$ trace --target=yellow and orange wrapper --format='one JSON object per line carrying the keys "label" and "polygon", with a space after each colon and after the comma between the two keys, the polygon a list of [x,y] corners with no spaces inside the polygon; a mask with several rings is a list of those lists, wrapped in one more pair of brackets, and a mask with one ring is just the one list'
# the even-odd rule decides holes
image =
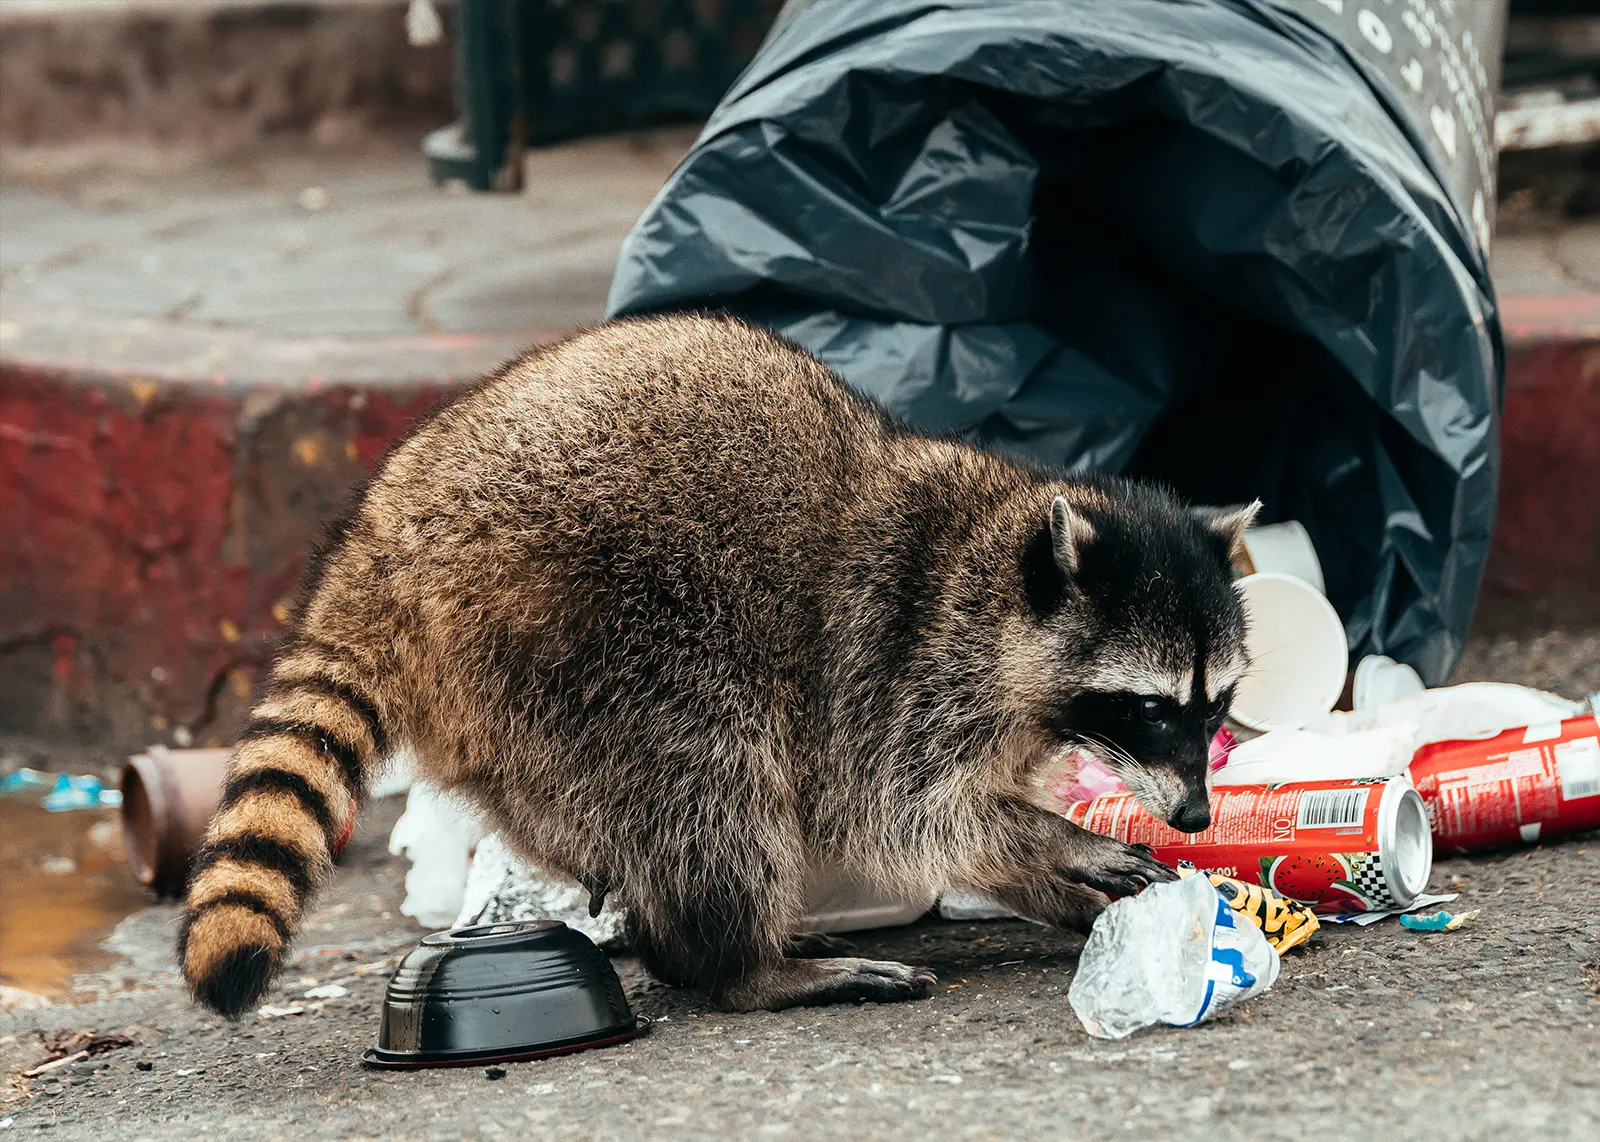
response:
{"label": "yellow and orange wrapper", "polygon": [[[1307,941],[1321,924],[1310,907],[1284,897],[1271,889],[1208,872],[1208,878],[1234,911],[1241,913],[1261,930],[1269,945],[1276,949],[1280,954]],[[1178,870],[1181,878],[1195,874],[1198,870],[1188,862],[1180,862]]]}

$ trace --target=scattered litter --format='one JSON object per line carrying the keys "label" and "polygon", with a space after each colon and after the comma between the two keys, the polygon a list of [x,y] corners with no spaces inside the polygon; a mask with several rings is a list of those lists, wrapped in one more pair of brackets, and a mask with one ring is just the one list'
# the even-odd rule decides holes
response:
{"label": "scattered litter", "polygon": [[1198,867],[1253,881],[1299,903],[1310,905],[1320,915],[1410,908],[1425,888],[1432,868],[1432,846],[1425,806],[1407,777],[1402,774],[1383,780],[1300,781],[1275,784],[1220,786],[1211,791],[1211,825],[1199,834],[1183,834],[1147,812],[1130,793],[1114,793],[1071,805],[1066,814],[1073,823],[1131,844],[1149,844],[1156,859],[1172,864],[1188,859]]}
{"label": "scattered litter", "polygon": [[331,983],[313,987],[304,992],[303,997],[309,999],[330,999],[339,998],[349,995],[348,989],[337,983]]}
{"label": "scattered litter", "polygon": [[1436,912],[1417,915],[1401,915],[1400,924],[1407,929],[1418,931],[1455,931],[1472,918],[1479,914],[1479,910],[1473,910],[1457,914],[1441,910]]}
{"label": "scattered litter", "polygon": [[0,1120],[0,1129],[9,1129],[14,1123],[15,1119],[12,1117],[7,1117]]}
{"label": "scattered litter", "polygon": [[[623,937],[626,914],[614,903],[605,903],[591,915],[591,892],[565,878],[551,875],[520,860],[496,833],[483,839],[477,847],[460,896],[460,913],[453,917],[457,927],[479,924],[511,923],[540,918],[556,919],[603,946]],[[408,893],[412,885],[408,876]]]}
{"label": "scattered litter", "polygon": [[136,1061],[135,1065],[136,1069],[142,1072],[149,1072],[153,1070],[153,1062],[141,1059]]}
{"label": "scattered litter", "polygon": [[494,1081],[504,1079],[507,1073],[504,1067],[498,1066],[491,1066],[485,1069],[485,1076],[487,1080]]}
{"label": "scattered litter", "polygon": [[81,1050],[71,1055],[55,1059],[37,1066],[21,1073],[23,1078],[33,1078],[89,1058],[91,1054],[86,1050]]}
{"label": "scattered litter", "polygon": [[51,791],[44,798],[42,804],[47,811],[56,812],[103,807],[113,808],[121,806],[121,794],[119,790],[105,788],[99,778],[89,775],[74,777],[64,774],[59,774]]}
{"label": "scattered litter", "polygon": [[1353,924],[1361,927],[1365,927],[1392,916],[1401,915],[1419,909],[1453,901],[1458,898],[1459,893],[1445,893],[1441,894],[1421,894],[1407,908],[1382,910],[1364,913],[1356,913],[1321,916],[1324,922],[1339,924]]}
{"label": "scattered litter", "polygon": [[41,802],[44,808],[53,812],[89,808],[121,806],[121,794],[119,790],[105,788],[98,777],[91,775],[72,776],[65,773],[52,773],[25,768],[0,777],[0,793],[34,793],[45,791]]}
{"label": "scattered litter", "polygon": [[34,1077],[88,1058],[133,1045],[133,1039],[126,1034],[102,1033],[80,1030],[67,1032],[41,1033],[40,1039],[49,1057],[29,1071],[23,1072],[23,1077]]}
{"label": "scattered litter", "polygon": [[269,1019],[302,1014],[305,1010],[305,1006],[297,1005],[280,1006],[271,1004],[265,1004],[258,1008],[257,1012],[258,1018]]}
{"label": "scattered litter", "polygon": [[929,1081],[935,1083],[939,1083],[951,1085],[960,1085],[963,1081],[961,1076],[954,1074],[946,1074],[931,1077]]}
{"label": "scattered litter", "polygon": [[194,1068],[178,1069],[173,1072],[177,1077],[186,1077],[197,1074],[204,1074],[206,1070],[205,1066]]}
{"label": "scattered litter", "polygon": [[358,977],[368,975],[376,972],[392,970],[394,963],[389,960],[381,960],[351,968],[351,974]]}
{"label": "scattered litter", "polygon": [[1138,895],[1115,900],[1097,920],[1085,944],[1069,992],[1070,1004],[1091,1036],[1118,1039],[1156,1022],[1189,1027],[1273,985],[1280,969],[1279,955],[1253,923],[1245,922],[1207,878],[1192,876],[1177,881],[1154,885]]}
{"label": "scattered litter", "polygon": [[939,896],[936,907],[938,913],[944,920],[963,921],[997,919],[1015,917],[1015,912],[991,897],[973,890],[952,888],[946,890]]}
{"label": "scattered litter", "polygon": [[405,878],[406,894],[399,910],[427,927],[451,926],[462,909],[471,852],[483,836],[482,824],[462,804],[424,782],[416,782],[411,787],[405,811],[392,829],[388,847],[392,855],[405,855],[412,865]]}
{"label": "scattered litter", "polygon": [[1441,852],[1465,853],[1537,842],[1541,839],[1600,827],[1600,723],[1592,712],[1568,718],[1550,717],[1505,731],[1486,740],[1440,742],[1424,746],[1410,762],[1410,773],[1430,809],[1436,845]]}

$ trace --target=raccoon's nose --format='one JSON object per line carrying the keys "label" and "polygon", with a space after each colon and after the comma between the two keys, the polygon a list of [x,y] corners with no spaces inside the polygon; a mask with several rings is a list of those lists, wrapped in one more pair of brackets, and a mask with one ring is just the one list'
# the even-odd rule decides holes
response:
{"label": "raccoon's nose", "polygon": [[1193,834],[1202,832],[1210,825],[1211,817],[1208,800],[1200,799],[1183,803],[1169,818],[1167,824],[1183,833]]}

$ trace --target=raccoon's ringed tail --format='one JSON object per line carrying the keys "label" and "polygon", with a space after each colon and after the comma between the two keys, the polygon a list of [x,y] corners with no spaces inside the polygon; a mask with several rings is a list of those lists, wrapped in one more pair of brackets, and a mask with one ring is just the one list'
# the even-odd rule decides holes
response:
{"label": "raccoon's ringed tail", "polygon": [[[366,785],[366,777],[388,749],[376,707],[356,687],[322,674],[279,682],[258,706],[233,756],[223,797],[194,865],[178,947],[180,965],[196,999],[229,1018],[237,1018],[259,1000],[277,972],[309,898],[331,872],[334,839],[352,821]],[[296,662],[293,655],[279,667],[279,677]]]}

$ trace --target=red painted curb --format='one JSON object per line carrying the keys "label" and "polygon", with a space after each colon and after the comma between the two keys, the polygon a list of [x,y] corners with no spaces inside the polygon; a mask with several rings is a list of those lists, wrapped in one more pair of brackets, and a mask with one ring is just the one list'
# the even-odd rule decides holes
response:
{"label": "red painted curb", "polygon": [[1588,341],[1550,341],[1511,354],[1508,363],[1501,437],[1503,461],[1497,521],[1484,583],[1491,596],[1556,602],[1552,614],[1600,616],[1600,326]]}
{"label": "red painted curb", "polygon": [[[199,744],[232,740],[295,589],[304,556],[354,484],[414,419],[529,342],[553,340],[554,334],[295,339],[106,319],[53,307],[8,306],[0,352],[0,710],[0,738],[109,760],[155,741]],[[1490,598],[1600,598],[1600,300],[1504,298],[1512,350],[1507,376],[1500,520],[1485,581]]]}
{"label": "red painted curb", "polygon": [[[196,331],[8,305],[0,378],[0,732],[15,745],[89,751],[107,761],[155,741],[180,744],[231,741],[296,590],[303,558],[356,483],[412,421],[527,344],[553,335],[285,339],[244,331]],[[199,371],[196,362],[228,364],[228,371]]]}

